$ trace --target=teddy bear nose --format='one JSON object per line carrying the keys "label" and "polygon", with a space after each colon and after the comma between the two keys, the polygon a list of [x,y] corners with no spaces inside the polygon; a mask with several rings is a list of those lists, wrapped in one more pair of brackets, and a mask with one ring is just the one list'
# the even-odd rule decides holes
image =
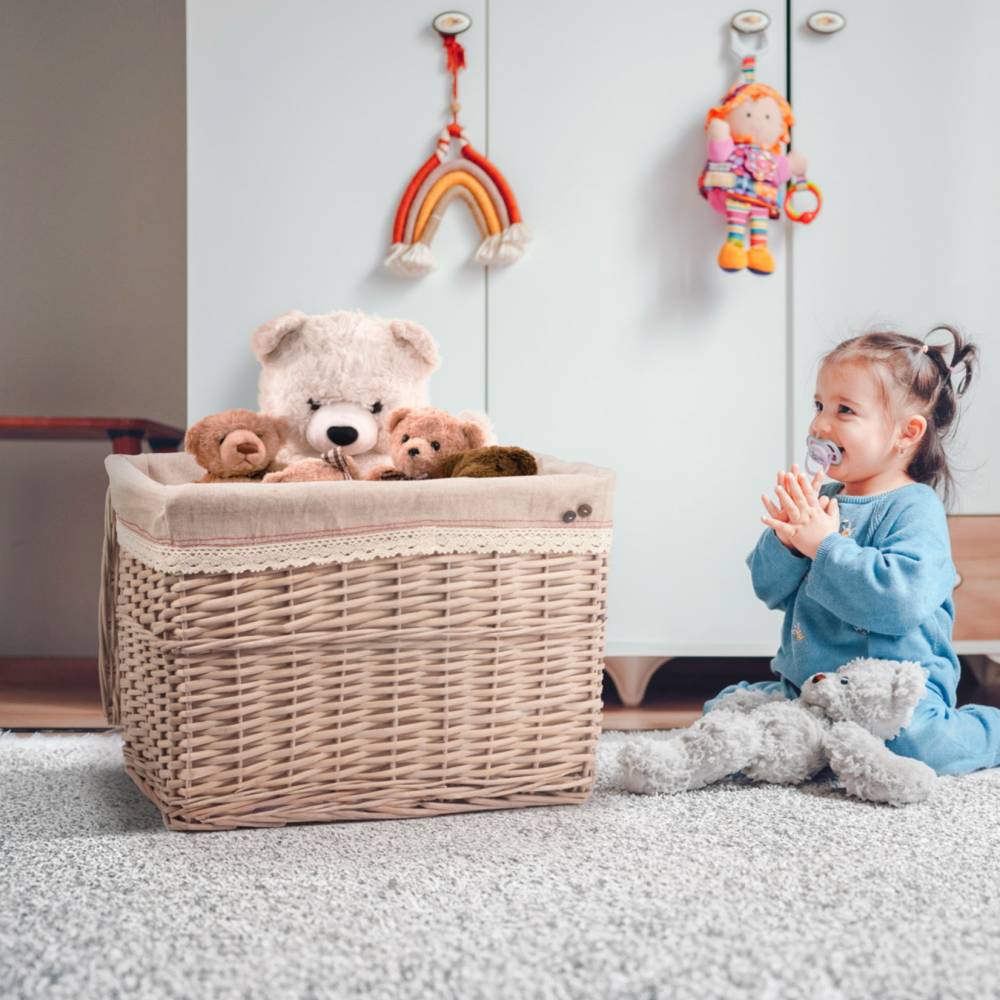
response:
{"label": "teddy bear nose", "polygon": [[257,449],[256,445],[249,443],[246,443],[238,445],[237,450],[239,454],[248,455],[256,453]]}
{"label": "teddy bear nose", "polygon": [[344,426],[333,426],[326,429],[326,434],[332,443],[342,447],[354,443],[358,437],[358,432],[354,427]]}
{"label": "teddy bear nose", "polygon": [[408,450],[408,455],[411,457],[416,457],[419,453],[419,448],[413,447]]}
{"label": "teddy bear nose", "polygon": [[822,673],[820,673],[813,676],[813,683],[817,683],[825,679],[826,675]]}

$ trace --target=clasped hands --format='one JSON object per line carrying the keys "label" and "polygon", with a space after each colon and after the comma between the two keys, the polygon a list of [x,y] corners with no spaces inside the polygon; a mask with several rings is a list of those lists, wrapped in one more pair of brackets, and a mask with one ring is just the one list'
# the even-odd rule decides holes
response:
{"label": "clasped hands", "polygon": [[811,481],[795,464],[789,472],[778,472],[775,491],[779,504],[775,505],[767,495],[762,495],[762,500],[769,516],[761,518],[762,522],[772,528],[781,542],[792,551],[813,560],[822,541],[830,535],[838,533],[840,524],[839,507],[834,497],[819,497],[818,490],[824,475],[819,471]]}

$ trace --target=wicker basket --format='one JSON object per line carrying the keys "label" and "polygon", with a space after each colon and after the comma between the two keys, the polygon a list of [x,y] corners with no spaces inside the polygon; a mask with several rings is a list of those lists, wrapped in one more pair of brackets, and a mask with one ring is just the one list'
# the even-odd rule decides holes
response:
{"label": "wicker basket", "polygon": [[319,821],[414,817],[475,810],[582,802],[592,789],[599,723],[613,476],[604,470],[542,459],[540,476],[520,479],[401,483],[199,485],[189,455],[110,456],[101,607],[101,688],[109,721],[122,729],[126,770],[174,830],[213,830]]}

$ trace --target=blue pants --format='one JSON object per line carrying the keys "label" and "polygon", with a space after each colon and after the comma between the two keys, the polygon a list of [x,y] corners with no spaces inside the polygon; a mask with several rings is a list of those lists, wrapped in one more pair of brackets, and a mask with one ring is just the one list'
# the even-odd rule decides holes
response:
{"label": "blue pants", "polygon": [[[937,690],[928,688],[926,696],[916,707],[909,726],[885,745],[898,755],[922,760],[940,774],[960,774],[1000,765],[1000,708],[970,704],[957,709],[946,704]],[[721,697],[741,689],[766,693],[782,693],[789,699],[799,696],[791,682],[778,680],[753,683],[743,681],[725,688],[717,695],[705,703],[703,711],[707,712]]]}

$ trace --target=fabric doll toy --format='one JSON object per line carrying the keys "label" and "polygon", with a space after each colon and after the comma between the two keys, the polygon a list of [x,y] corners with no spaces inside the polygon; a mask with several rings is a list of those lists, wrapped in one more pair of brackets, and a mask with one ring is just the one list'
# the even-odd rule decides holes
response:
{"label": "fabric doll toy", "polygon": [[[783,96],[769,86],[755,82],[755,56],[744,56],[742,77],[717,106],[710,109],[706,117],[707,163],[699,180],[699,191],[716,211],[727,216],[727,237],[717,257],[718,265],[726,271],[737,271],[747,268],[755,274],[771,274],[776,265],[767,243],[768,220],[779,218],[782,201],[781,185],[793,178],[797,187],[808,187],[818,200],[815,210],[797,216],[787,211],[793,221],[810,222],[819,212],[820,195],[817,188],[805,181],[806,158],[797,152],[782,153],[782,146],[790,141],[790,128],[794,121],[790,106]],[[748,250],[745,242],[748,227],[750,237]]]}

